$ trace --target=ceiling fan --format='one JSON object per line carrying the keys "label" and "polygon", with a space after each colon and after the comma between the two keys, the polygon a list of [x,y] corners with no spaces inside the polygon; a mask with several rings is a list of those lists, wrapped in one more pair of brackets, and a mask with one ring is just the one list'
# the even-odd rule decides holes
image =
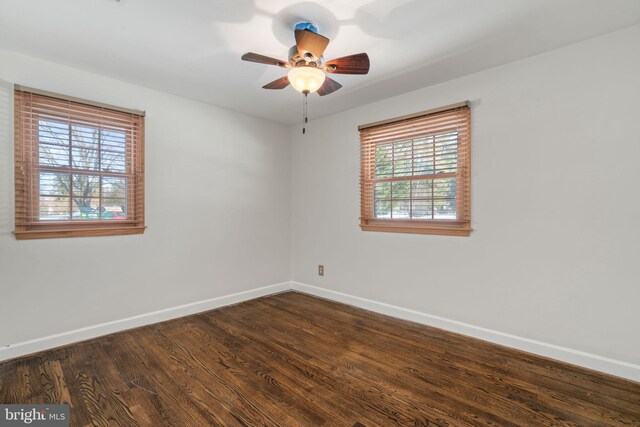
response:
{"label": "ceiling fan", "polygon": [[263,86],[264,89],[282,89],[291,84],[294,89],[306,95],[310,93],[317,92],[321,97],[334,92],[343,86],[339,83],[326,76],[325,72],[331,74],[367,74],[370,67],[369,56],[365,53],[361,53],[330,60],[324,62],[323,53],[331,40],[317,33],[317,27],[310,23],[306,22],[295,25],[294,32],[296,44],[289,49],[288,61],[281,60],[250,52],[243,55],[242,60],[281,67],[290,69],[287,75],[271,82]]}

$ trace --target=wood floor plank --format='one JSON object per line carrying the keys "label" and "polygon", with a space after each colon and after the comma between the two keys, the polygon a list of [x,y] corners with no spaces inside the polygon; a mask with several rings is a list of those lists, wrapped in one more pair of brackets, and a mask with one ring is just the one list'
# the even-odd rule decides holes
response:
{"label": "wood floor plank", "polygon": [[640,425],[640,384],[490,343],[298,293],[288,292],[112,335],[0,363],[0,403],[69,403],[72,426],[207,426],[211,425],[264,426],[360,426],[411,425],[496,426],[523,425],[609,426]]}
{"label": "wood floor plank", "polygon": [[[184,359],[178,356],[167,339],[157,329],[150,332],[133,331],[129,341],[134,355],[139,358],[139,363],[143,363],[147,367],[149,372],[148,376],[155,391],[174,408],[180,408],[175,413],[179,415],[180,421],[183,425],[223,425],[232,421],[233,416],[229,416],[228,411],[217,399],[206,400],[206,396],[212,394],[211,390],[203,387],[201,382],[191,376],[183,368],[188,368]],[[205,400],[208,405],[202,405]]]}
{"label": "wood floor plank", "polygon": [[[538,412],[537,406],[538,400],[562,400],[565,396],[554,392],[553,387],[549,388],[540,387],[513,381],[506,383],[502,381],[495,381],[496,377],[492,376],[490,382],[484,381],[481,376],[475,375],[465,369],[463,381],[457,383],[456,388],[465,388],[467,383],[474,386],[481,385],[483,391],[494,393],[497,386],[509,394],[504,396],[506,402],[513,406],[512,400],[517,392],[518,400],[527,405],[534,411]],[[418,358],[423,362],[417,367],[410,367],[416,375],[420,374],[421,369],[433,365],[434,359],[425,359],[425,355],[433,353],[434,347],[430,343],[423,353],[414,353],[412,349],[422,347],[414,341],[407,341],[403,347],[403,340],[396,337],[385,345],[385,334],[376,330],[376,345],[373,351],[375,356],[382,354],[393,356],[394,360],[402,360],[406,363],[413,361],[404,357],[408,354]],[[595,393],[591,390],[587,403],[575,398],[581,395],[572,394],[570,407],[574,414],[570,417],[581,423],[586,423],[590,419],[582,414],[588,415],[594,409],[590,404]],[[314,320],[316,329],[330,332],[348,330],[349,322],[341,323],[340,315],[335,313],[332,317],[321,316]],[[593,415],[597,417],[610,417],[613,421],[625,423],[629,421],[620,416],[614,409],[624,409],[624,405],[620,405],[615,401],[610,401],[607,395],[600,394],[599,398],[607,400],[614,410],[607,411],[608,408],[598,408]],[[283,310],[296,317],[288,320],[298,325],[309,321],[303,315],[292,310],[290,306],[282,301],[270,301],[266,300],[260,304],[267,304],[278,310]],[[466,369],[473,364],[466,358],[462,364],[456,364],[449,358],[441,363],[437,363],[436,370],[427,373],[432,380],[441,377],[439,370],[456,367]],[[370,344],[366,341],[366,333],[353,333],[352,351],[365,353]],[[565,411],[551,408],[553,413],[545,414],[536,414],[557,422],[562,422],[567,415]],[[476,367],[475,373],[480,375],[490,374],[495,370],[490,366],[483,365],[480,370]],[[455,377],[456,370],[449,370],[447,377]],[[525,397],[531,391],[535,392],[533,400]],[[464,354],[470,354],[475,350],[466,348]],[[508,409],[504,408],[499,411],[505,415]],[[487,401],[481,402],[483,406],[487,406]],[[477,398],[483,394],[475,392]],[[555,385],[563,385],[556,380]],[[359,345],[358,349],[354,346],[354,342]],[[358,326],[359,330],[367,327]],[[364,341],[358,338],[365,336]],[[440,387],[448,385],[440,383]],[[513,387],[517,384],[523,387]],[[471,374],[474,378],[467,378]],[[499,394],[492,396],[498,398]]]}
{"label": "wood floor plank", "polygon": [[[90,411],[90,406],[85,404],[83,389],[76,384],[76,375],[79,370],[75,367],[77,363],[91,356],[86,350],[88,342],[78,344],[65,347],[51,352],[51,357],[46,359],[59,361],[64,379],[68,389],[70,402],[70,424],[76,426],[86,426],[93,425],[92,419]],[[64,403],[60,401],[55,402],[53,401],[49,403]]]}
{"label": "wood floor plank", "polygon": [[[316,413],[309,410],[308,406],[302,407],[295,404],[296,403],[289,394],[283,391],[281,383],[272,374],[271,368],[250,363],[245,356],[246,352],[242,350],[233,352],[221,351],[214,342],[207,340],[204,335],[190,337],[198,341],[186,339],[186,346],[180,346],[180,350],[187,352],[194,358],[200,361],[204,369],[209,370],[208,361],[212,356],[216,358],[230,379],[233,378],[234,384],[234,389],[245,405],[252,405],[256,403],[263,407],[271,407],[273,413],[277,415],[274,420],[277,424],[292,425],[315,425],[322,424],[323,418]],[[178,332],[181,338],[188,337],[193,330],[186,329]],[[170,332],[164,331],[171,337],[177,341],[177,336],[172,336]],[[266,418],[265,413],[261,416]]]}
{"label": "wood floor plank", "polygon": [[[477,376],[473,377],[469,372],[452,370],[446,375],[441,374],[441,369],[451,368],[444,363],[433,366],[432,369],[424,369],[427,365],[432,365],[432,361],[423,359],[423,354],[416,354],[409,358],[404,358],[402,353],[398,351],[398,342],[388,346],[379,339],[373,340],[365,338],[360,340],[356,334],[351,334],[350,352],[357,357],[352,363],[360,361],[370,364],[368,368],[372,371],[379,371],[387,378],[393,378],[397,384],[413,384],[417,386],[412,392],[417,394],[432,393],[442,394],[438,390],[450,390],[451,396],[439,397],[439,402],[448,398],[453,398],[452,404],[469,404],[474,414],[483,413],[499,425],[505,425],[516,422],[517,418],[509,415],[515,402],[510,399],[501,399],[499,395],[490,393],[486,389],[493,385]],[[338,329],[329,324],[325,330],[320,324],[324,320],[315,320],[317,329],[323,329],[328,335],[328,341],[335,341],[331,334],[339,330],[344,331],[346,328]],[[528,415],[533,422],[540,416],[540,421],[550,422],[552,418],[544,417],[531,410]],[[308,324],[306,318],[291,318],[290,322],[300,325]],[[380,365],[381,355],[388,361],[394,362],[392,366]],[[505,418],[500,418],[486,411],[493,409]],[[272,307],[277,310],[284,310],[277,304]],[[524,408],[520,407],[519,412]]]}
{"label": "wood floor plank", "polygon": [[[515,352],[509,348],[435,328],[426,327],[414,323],[379,315],[369,311],[300,293],[295,293],[290,298],[282,299],[283,303],[290,302],[300,309],[304,309],[308,303],[318,314],[330,312],[337,318],[344,316],[350,317],[350,321],[377,332],[391,335],[398,339],[408,339],[417,344],[426,344],[432,349],[444,348],[448,351],[460,351],[468,357],[478,359],[491,360],[493,368],[498,362],[505,366],[512,366],[518,369],[527,368],[526,372],[532,371],[537,375],[547,376],[579,385],[583,384],[587,386],[597,384],[600,390],[608,390],[616,394],[621,390],[633,392],[637,391],[636,383],[628,381],[621,385],[618,378],[586,369],[537,356],[533,357],[529,354],[524,352]],[[640,398],[632,392],[629,397],[634,404],[640,403]],[[278,302],[282,295],[277,295],[272,298]],[[340,306],[340,310],[336,310],[336,306]]]}
{"label": "wood floor plank", "polygon": [[150,383],[143,377],[129,377],[127,370],[121,370],[117,362],[122,358],[124,351],[118,345],[114,345],[114,340],[99,341],[94,348],[96,357],[93,362],[99,361],[98,367],[101,372],[105,387],[121,402],[129,407],[131,416],[139,426],[164,425],[178,425],[161,407],[158,401],[152,398],[157,395]]}
{"label": "wood floor plank", "polygon": [[[338,369],[349,381],[345,383],[345,389],[360,393],[365,393],[368,399],[375,402],[375,410],[386,410],[386,416],[398,417],[388,409],[394,407],[400,407],[404,409],[398,412],[410,414],[412,419],[415,415],[415,408],[418,401],[410,396],[408,392],[400,387],[397,379],[389,372],[380,372],[381,364],[369,363],[359,358],[351,346],[348,352],[343,351],[344,345],[331,345],[335,340],[325,337],[319,329],[310,334],[310,328],[299,325],[304,321],[286,321],[282,324],[278,323],[271,325],[261,325],[250,317],[245,315],[244,320],[240,317],[239,331],[246,331],[253,327],[257,336],[268,336],[271,341],[283,344],[290,337],[303,344],[302,347],[306,349],[317,365],[327,370]],[[452,414],[439,410],[433,399],[446,400],[448,396],[440,395],[432,398],[432,410],[448,422],[455,423],[461,422],[462,411]],[[428,396],[418,402],[424,406],[428,405]],[[282,332],[285,324],[289,325],[286,330],[286,335]],[[383,383],[378,380],[381,375],[386,379]],[[400,419],[407,424],[410,419]],[[239,309],[233,312],[239,315]],[[276,322],[275,316],[269,316]]]}
{"label": "wood floor plank", "polygon": [[[111,358],[115,368],[126,382],[128,389],[129,399],[137,403],[135,414],[139,418],[142,413],[151,420],[157,420],[153,425],[170,426],[184,426],[186,421],[183,412],[175,409],[181,407],[167,387],[158,387],[150,364],[147,360],[152,350],[140,352],[134,334],[117,334],[112,348],[109,350],[111,355],[117,349],[116,357]],[[141,329],[148,332],[153,327]]]}
{"label": "wood floor plank", "polygon": [[[422,327],[413,323],[386,317],[350,306],[340,305],[343,310],[335,311],[336,303],[297,293],[290,299],[298,305],[301,301],[312,302],[321,319],[329,319],[339,323],[333,327],[340,329],[340,325],[357,322],[362,331],[374,331],[377,338],[390,334],[397,343],[408,342],[411,347],[432,353],[454,355],[461,359],[465,365],[485,366],[482,369],[500,373],[510,377],[521,377],[540,383],[550,380],[554,389],[564,386],[570,387],[574,397],[584,397],[588,401],[594,397],[604,400],[615,394],[615,402],[626,402],[636,408],[640,403],[640,397],[637,393],[637,383],[626,381],[617,388],[618,378],[522,352],[498,345],[433,328]],[[321,314],[330,312],[335,316],[329,317]],[[391,328],[390,325],[400,326],[405,328]],[[343,316],[347,316],[347,320],[340,322]],[[619,393],[624,389],[631,393]],[[399,336],[398,331],[407,331]],[[368,321],[362,323],[363,318]]]}
{"label": "wood floor plank", "polygon": [[[344,419],[367,419],[364,413],[355,411],[352,405],[345,405],[344,397],[322,384],[314,374],[313,368],[300,359],[280,349],[268,342],[244,335],[233,334],[236,338],[244,341],[245,345],[257,348],[258,350],[245,355],[246,363],[250,364],[254,370],[269,369],[269,376],[275,380],[285,392],[291,394],[293,398],[305,401],[307,407],[321,414],[326,421],[338,416]],[[223,339],[233,333],[223,326],[202,318],[203,326],[196,326],[198,332],[214,340]]]}
{"label": "wood floor plank", "polygon": [[[435,396],[429,400],[425,398],[420,403],[431,408],[431,413],[418,408],[414,401],[408,398],[407,393],[399,388],[386,377],[384,382],[379,382],[377,373],[372,365],[367,367],[371,370],[367,373],[363,372],[352,358],[353,351],[346,352],[342,349],[347,344],[338,342],[335,346],[322,345],[320,331],[307,335],[301,332],[300,326],[288,321],[289,326],[284,333],[281,325],[272,326],[253,321],[250,317],[245,315],[246,319],[242,322],[241,306],[232,312],[237,317],[227,320],[231,322],[236,321],[236,333],[252,334],[255,340],[267,336],[270,342],[284,347],[291,336],[305,349],[306,355],[314,364],[327,372],[339,372],[342,380],[338,383],[342,391],[358,395],[367,403],[369,411],[377,412],[386,417],[386,422],[397,421],[407,424],[424,420],[441,424],[458,424],[470,421],[465,414],[465,410],[458,410],[455,414],[442,408],[447,408],[447,405],[436,405],[436,400],[445,400],[446,396]],[[223,316],[217,316],[218,320]]]}
{"label": "wood floor plank", "polygon": [[[92,423],[98,426],[128,426],[135,427],[140,426],[131,413],[130,404],[121,398],[118,388],[112,388],[109,384],[118,380],[109,376],[109,372],[105,368],[105,361],[98,350],[101,340],[92,340],[80,344],[81,346],[69,360],[69,365],[65,375],[74,382],[69,381],[80,393],[80,399],[75,406],[81,406],[87,412]],[[71,419],[78,410],[74,409],[71,414]],[[113,337],[105,337],[110,341]]]}
{"label": "wood floor plank", "polygon": [[[500,402],[496,394],[490,394],[479,388],[466,387],[470,378],[466,377],[457,382],[447,381],[447,378],[439,373],[440,367],[432,370],[422,379],[429,378],[421,383],[415,381],[420,370],[418,366],[423,364],[417,362],[416,358],[403,359],[395,347],[383,347],[378,339],[367,342],[354,339],[351,343],[351,354],[356,356],[352,363],[362,366],[364,362],[367,366],[366,371],[376,372],[391,382],[397,387],[405,387],[409,392],[420,395],[422,399],[428,399],[430,395],[437,395],[439,403],[447,403],[453,406],[467,406],[469,412],[475,415],[483,414],[487,419],[491,419],[496,425],[506,425],[513,424],[518,419],[509,416],[509,406],[513,406],[513,402],[508,406],[495,404]],[[291,319],[293,323],[305,325],[306,319]],[[530,413],[531,420],[535,421],[536,417],[541,414]],[[501,417],[494,415],[490,412],[493,408]],[[326,332],[330,334],[334,329],[327,329]],[[544,417],[543,421],[550,421]],[[414,385],[417,387],[411,387],[407,385]],[[477,378],[472,379],[477,383]],[[329,341],[333,337],[329,336]],[[411,367],[412,363],[416,367]]]}

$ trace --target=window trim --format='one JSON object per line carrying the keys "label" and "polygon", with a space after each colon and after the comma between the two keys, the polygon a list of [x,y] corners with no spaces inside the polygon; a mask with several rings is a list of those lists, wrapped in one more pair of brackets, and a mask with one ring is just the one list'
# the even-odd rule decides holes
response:
{"label": "window trim", "polygon": [[[144,111],[134,110],[57,94],[51,92],[15,85],[14,90],[14,99],[15,190],[15,227],[13,233],[18,240],[70,237],[104,236],[142,234],[146,230],[144,215]],[[43,97],[52,99],[52,104],[66,102],[69,109],[67,118],[62,120],[69,126],[69,136],[74,122],[87,123],[85,118],[72,111],[75,107],[84,112],[98,113],[95,124],[89,123],[88,126],[98,126],[99,131],[113,127],[108,124],[101,124],[102,119],[107,121],[122,114],[117,120],[131,116],[125,135],[125,169],[123,173],[118,172],[75,168],[71,163],[67,166],[40,166],[39,156],[34,156],[33,152],[39,152],[39,123],[36,119],[43,113],[32,111],[33,107],[22,108],[23,103],[31,103],[35,95],[42,101]],[[71,181],[74,174],[94,175],[102,177],[106,176],[125,177],[128,181],[125,199],[127,206],[127,219],[111,221],[103,220],[52,220],[42,221],[34,218],[34,212],[39,212],[40,194],[39,178],[35,176],[42,171],[47,172],[69,174]],[[102,185],[100,185],[100,200],[102,201]],[[72,205],[73,193],[68,196]],[[97,155],[101,158],[100,148]],[[31,97],[27,102],[24,97]],[[71,143],[68,150],[72,150]]]}
{"label": "window trim", "polygon": [[[471,209],[470,178],[471,160],[470,113],[469,102],[466,101],[399,117],[358,126],[360,134],[360,153],[361,159],[360,170],[360,228],[364,231],[369,231],[458,236],[469,236],[471,232]],[[445,174],[456,179],[456,210],[457,216],[456,220],[440,219],[398,219],[376,218],[373,210],[375,205],[374,185],[378,181],[374,177],[375,160],[371,162],[372,151],[378,143],[367,140],[367,129],[376,128],[420,121],[426,121],[431,116],[436,116],[447,113],[458,114],[460,125],[454,130],[463,129],[458,144],[458,153],[463,150],[464,156],[464,161],[457,164],[457,172]],[[386,178],[382,181],[413,180],[417,179],[415,175]],[[430,175],[427,179],[442,178],[444,174]],[[439,130],[437,134],[443,134],[445,130]],[[386,140],[381,143],[393,142],[393,140]]]}

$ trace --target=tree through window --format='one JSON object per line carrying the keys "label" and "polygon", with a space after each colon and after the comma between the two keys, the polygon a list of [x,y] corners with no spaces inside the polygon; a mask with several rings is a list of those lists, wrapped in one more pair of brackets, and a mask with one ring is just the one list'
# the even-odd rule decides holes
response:
{"label": "tree through window", "polygon": [[126,136],[124,131],[115,129],[103,129],[80,124],[76,125],[41,118],[38,125],[39,153],[40,208],[39,213],[39,220],[126,220],[127,214]]}

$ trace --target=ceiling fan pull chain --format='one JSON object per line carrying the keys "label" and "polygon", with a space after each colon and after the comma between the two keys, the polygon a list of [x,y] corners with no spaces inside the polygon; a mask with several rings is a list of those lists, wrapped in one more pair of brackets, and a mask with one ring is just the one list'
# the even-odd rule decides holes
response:
{"label": "ceiling fan pull chain", "polygon": [[302,133],[305,134],[306,132],[306,123],[308,122],[307,109],[308,111],[307,104],[307,97],[308,93],[304,93],[303,104],[303,126]]}

